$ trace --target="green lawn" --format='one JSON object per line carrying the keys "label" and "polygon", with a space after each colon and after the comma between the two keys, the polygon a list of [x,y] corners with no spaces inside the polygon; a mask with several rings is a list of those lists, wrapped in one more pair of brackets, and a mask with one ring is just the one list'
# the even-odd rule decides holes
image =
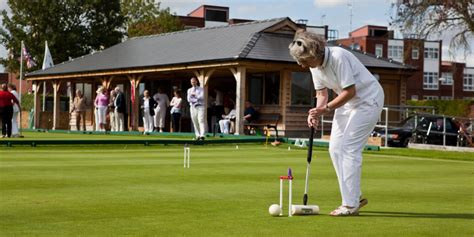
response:
{"label": "green lawn", "polygon": [[0,236],[111,236],[122,235],[147,236],[474,236],[474,196],[473,178],[474,159],[471,153],[435,152],[394,149],[365,153],[362,178],[364,196],[369,199],[369,204],[362,209],[361,216],[338,218],[327,216],[329,212],[340,204],[337,182],[327,151],[323,149],[316,149],[311,171],[309,203],[320,205],[322,214],[318,216],[272,218],[268,213],[269,204],[278,203],[279,176],[286,174],[288,167],[292,168],[295,177],[293,195],[296,204],[301,204],[304,185],[306,150],[294,147],[289,151],[286,144],[277,148],[260,145],[239,145],[239,150],[233,145],[191,146],[191,169],[183,169],[183,146],[157,146],[117,146],[44,146],[33,148],[28,146],[0,147]]}

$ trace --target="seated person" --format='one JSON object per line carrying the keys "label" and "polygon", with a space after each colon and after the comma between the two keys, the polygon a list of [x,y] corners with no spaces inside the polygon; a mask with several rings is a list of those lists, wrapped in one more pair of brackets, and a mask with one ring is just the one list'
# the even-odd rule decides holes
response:
{"label": "seated person", "polygon": [[222,118],[224,118],[219,121],[220,130],[222,133],[229,134],[229,129],[231,124],[231,120],[234,120],[236,116],[236,111],[234,107],[227,115],[222,115]]}

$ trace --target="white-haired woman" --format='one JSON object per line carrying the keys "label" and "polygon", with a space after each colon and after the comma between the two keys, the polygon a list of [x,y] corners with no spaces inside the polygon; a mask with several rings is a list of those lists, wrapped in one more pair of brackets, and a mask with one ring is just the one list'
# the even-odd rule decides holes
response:
{"label": "white-haired woman", "polygon": [[97,94],[94,104],[96,108],[96,121],[99,126],[98,125],[97,131],[104,131],[105,133],[106,118],[106,114],[108,106],[109,100],[107,95],[106,94],[106,89],[103,87],[99,87],[97,91],[96,90]]}
{"label": "white-haired woman", "polygon": [[[343,204],[330,213],[330,215],[339,216],[358,215],[360,207],[368,203],[366,199],[360,199],[361,195],[360,185],[362,158],[362,151],[372,130],[373,130],[381,112],[384,100],[384,91],[376,79],[352,53],[340,47],[326,47],[325,40],[314,34],[300,30],[295,35],[294,40],[289,47],[290,53],[300,66],[304,68],[310,68],[316,93],[318,99],[316,107],[309,110],[307,122],[309,126],[317,127],[320,116],[334,110],[334,117],[331,132],[329,151],[338,179]],[[333,90],[337,95],[334,99],[328,102],[328,89]]]}

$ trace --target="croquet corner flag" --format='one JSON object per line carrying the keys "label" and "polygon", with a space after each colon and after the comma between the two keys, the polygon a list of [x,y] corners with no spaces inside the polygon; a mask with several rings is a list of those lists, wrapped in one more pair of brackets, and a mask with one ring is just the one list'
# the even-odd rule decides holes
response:
{"label": "croquet corner flag", "polygon": [[42,67],[43,70],[51,67],[54,66],[53,60],[50,52],[49,49],[47,41],[45,41],[45,50],[43,62]]}

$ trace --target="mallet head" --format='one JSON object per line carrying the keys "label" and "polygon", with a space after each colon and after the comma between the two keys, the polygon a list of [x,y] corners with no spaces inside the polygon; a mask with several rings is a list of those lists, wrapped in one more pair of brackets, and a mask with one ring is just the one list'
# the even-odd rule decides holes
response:
{"label": "mallet head", "polygon": [[315,205],[292,205],[292,215],[315,215],[319,214],[319,206]]}

